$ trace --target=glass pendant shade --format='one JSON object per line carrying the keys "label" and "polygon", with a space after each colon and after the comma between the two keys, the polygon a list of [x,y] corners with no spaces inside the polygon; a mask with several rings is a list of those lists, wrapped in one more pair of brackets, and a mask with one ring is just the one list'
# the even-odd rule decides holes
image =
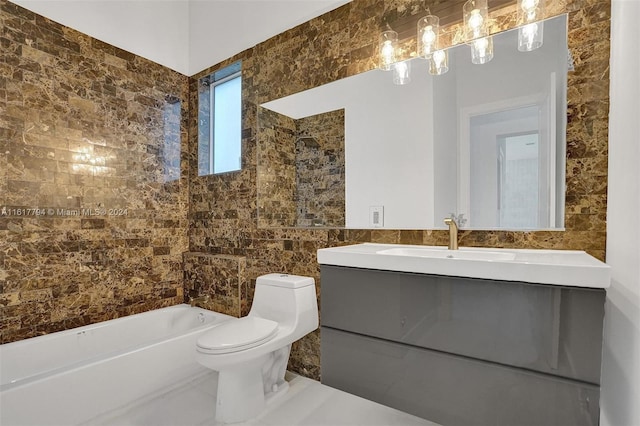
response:
{"label": "glass pendant shade", "polygon": [[543,17],[543,0],[518,0],[518,21],[521,26],[518,31],[518,50],[523,52],[532,51],[542,46],[543,42],[543,23],[539,22]]}
{"label": "glass pendant shade", "polygon": [[437,49],[439,28],[439,17],[432,15],[427,15],[419,20],[417,24],[417,42],[418,56],[428,59],[430,59],[433,52]]}
{"label": "glass pendant shade", "polygon": [[470,45],[471,46],[472,60],[472,64],[485,64],[489,62],[493,57],[493,42],[492,37],[485,37],[474,40]]}
{"label": "glass pendant shade", "polygon": [[407,60],[408,61],[397,62],[393,67],[393,83],[397,85],[403,85],[407,84],[411,81],[410,79],[411,63]]}
{"label": "glass pendant shade", "polygon": [[488,36],[488,28],[487,24],[488,12],[487,0],[468,0],[463,6],[463,10],[464,28],[467,42],[468,41],[479,38]]}
{"label": "glass pendant shade", "polygon": [[519,24],[523,24],[530,23],[541,20],[543,13],[543,0],[518,0],[518,4]]}
{"label": "glass pendant shade", "polygon": [[534,22],[525,24],[518,29],[518,51],[525,52],[532,51],[539,48],[543,45],[543,34],[544,24],[541,22]]}
{"label": "glass pendant shade", "polygon": [[518,50],[523,52],[532,51],[539,48],[543,45],[543,22],[535,22],[533,23],[527,24],[519,28],[518,33]]}
{"label": "glass pendant shade", "polygon": [[383,32],[380,36],[379,47],[380,54],[379,59],[379,68],[382,70],[388,71],[393,69],[393,65],[397,60],[396,55],[398,39],[398,33],[392,30],[388,30]]}
{"label": "glass pendant shade", "polygon": [[448,52],[445,50],[436,50],[433,54],[429,62],[429,73],[432,75],[442,75],[448,71]]}

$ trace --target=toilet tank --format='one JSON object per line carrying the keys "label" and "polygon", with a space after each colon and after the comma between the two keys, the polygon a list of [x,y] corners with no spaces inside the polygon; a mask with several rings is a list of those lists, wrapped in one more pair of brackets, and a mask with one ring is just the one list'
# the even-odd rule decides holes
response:
{"label": "toilet tank", "polygon": [[314,279],[310,277],[286,274],[274,273],[263,275],[258,277],[256,281],[256,288],[259,286],[273,286],[294,289],[300,288],[315,284]]}
{"label": "toilet tank", "polygon": [[313,330],[318,326],[318,314],[315,283],[314,278],[295,275],[273,273],[257,277],[253,303],[249,315],[272,320],[284,325],[298,325],[303,322],[306,328],[313,326]]}

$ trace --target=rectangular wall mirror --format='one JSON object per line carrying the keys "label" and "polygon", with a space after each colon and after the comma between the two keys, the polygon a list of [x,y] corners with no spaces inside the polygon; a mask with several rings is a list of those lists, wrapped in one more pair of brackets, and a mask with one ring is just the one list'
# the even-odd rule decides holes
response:
{"label": "rectangular wall mirror", "polygon": [[258,109],[258,221],[261,228],[304,227],[415,229],[444,228],[443,219],[454,214],[463,217],[462,227],[469,229],[539,230],[563,228],[565,174],[566,102],[568,59],[566,14],[544,21],[544,43],[539,49],[529,52],[518,52],[518,28],[493,35],[494,58],[484,65],[471,64],[470,46],[460,45],[449,49],[449,72],[436,76],[429,75],[427,60],[411,59],[411,82],[405,85],[394,85],[391,72],[374,70],[262,104]]}

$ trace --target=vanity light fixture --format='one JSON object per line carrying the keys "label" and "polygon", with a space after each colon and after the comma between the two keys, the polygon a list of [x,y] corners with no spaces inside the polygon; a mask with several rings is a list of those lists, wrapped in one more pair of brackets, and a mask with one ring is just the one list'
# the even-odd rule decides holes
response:
{"label": "vanity light fixture", "polygon": [[448,55],[447,51],[443,49],[439,49],[439,18],[434,15],[433,16],[427,8],[428,15],[418,20],[417,27],[417,56],[429,60],[429,73],[433,75],[442,75],[448,71]]}
{"label": "vanity light fixture", "polygon": [[[472,64],[485,64],[492,60],[494,55],[493,48],[493,39],[489,32],[488,0],[467,0],[463,6],[463,24],[454,39],[461,40],[470,46]],[[442,75],[448,71],[448,51],[440,47],[440,20],[438,16],[432,15],[427,7],[427,15],[417,20],[417,30],[416,39],[417,51],[411,55],[429,60],[429,73],[433,75]],[[543,17],[543,0],[517,0],[518,23],[520,27],[518,31],[518,50],[523,52],[535,50],[543,44],[543,25],[540,21]],[[398,50],[398,33],[390,29],[387,24],[388,29],[380,34],[379,47],[379,68],[386,71],[393,70],[393,82],[398,85],[410,83],[410,60],[401,60]]]}
{"label": "vanity light fixture", "polygon": [[387,71],[394,69],[393,65],[397,62],[397,53],[398,33],[392,30],[388,30],[381,33],[379,44],[380,55],[379,60],[379,69]]}
{"label": "vanity light fixture", "polygon": [[399,61],[398,54],[398,33],[390,29],[381,33],[379,44],[380,55],[379,60],[379,69],[386,71],[393,71],[393,83],[397,85],[402,85],[410,83],[410,61]]}
{"label": "vanity light fixture", "polygon": [[520,27],[518,31],[518,50],[523,52],[532,51],[542,46],[543,42],[543,23],[539,22],[543,15],[543,0],[518,0],[518,23]]}
{"label": "vanity light fixture", "polygon": [[493,39],[489,36],[488,21],[488,7],[487,0],[469,0],[463,6],[463,16],[465,37],[471,49],[472,64],[484,64],[490,61],[493,57]]}
{"label": "vanity light fixture", "polygon": [[439,17],[430,14],[418,20],[417,27],[417,53],[419,57],[430,59],[434,51],[437,50],[439,30]]}
{"label": "vanity light fixture", "polygon": [[471,41],[478,38],[486,37],[488,34],[487,17],[488,19],[488,9],[487,0],[468,0],[463,6],[463,13],[464,29],[467,41]]}

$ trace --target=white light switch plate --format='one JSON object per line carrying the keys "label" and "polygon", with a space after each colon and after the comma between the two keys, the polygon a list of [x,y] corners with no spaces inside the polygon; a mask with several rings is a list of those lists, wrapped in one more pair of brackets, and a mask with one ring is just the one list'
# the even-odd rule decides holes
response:
{"label": "white light switch plate", "polygon": [[379,228],[384,226],[384,206],[370,206],[369,211],[369,223],[371,227],[375,228]]}

